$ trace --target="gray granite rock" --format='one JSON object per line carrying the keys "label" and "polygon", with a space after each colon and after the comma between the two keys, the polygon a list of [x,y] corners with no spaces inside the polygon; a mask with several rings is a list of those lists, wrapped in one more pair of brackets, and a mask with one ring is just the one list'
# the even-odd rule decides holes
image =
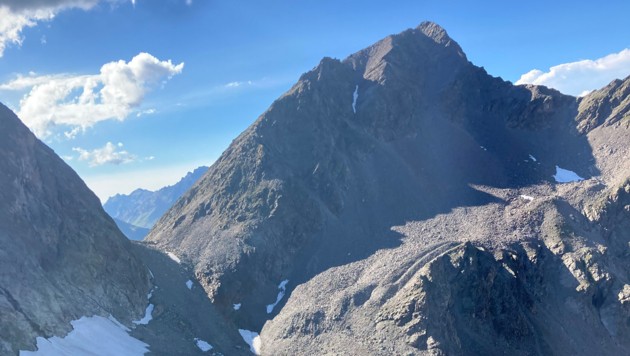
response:
{"label": "gray granite rock", "polygon": [[[605,218],[602,199],[630,176],[628,119],[622,106],[628,95],[614,88],[624,88],[629,79],[581,100],[542,86],[515,86],[470,63],[457,43],[434,23],[423,23],[419,27],[388,37],[342,61],[326,57],[241,134],[209,170],[158,222],[146,239],[163,251],[173,251],[194,268],[197,279],[222,313],[243,328],[261,331],[263,355],[353,354],[405,355],[422,354],[624,354],[630,351],[627,320],[629,263],[620,257],[628,253],[624,230],[615,233],[623,242],[613,245],[604,231],[628,219],[623,206],[607,208],[617,221]],[[559,166],[586,179],[581,182],[558,184],[553,178]],[[265,307],[276,300],[279,282],[288,279],[287,294],[269,315]],[[586,206],[596,210],[591,220],[585,216]],[[591,108],[597,105],[610,105],[610,112]],[[232,304],[243,303],[239,313],[233,313]],[[608,93],[623,93],[614,101]]]}
{"label": "gray granite rock", "polygon": [[36,337],[62,336],[72,329],[69,321],[92,315],[113,316],[127,325],[144,312],[149,284],[146,268],[130,250],[129,242],[120,232],[112,220],[103,210],[98,199],[71,168],[64,163],[53,151],[36,138],[8,108],[0,104],[0,210],[0,354],[16,354],[18,350],[33,350]]}

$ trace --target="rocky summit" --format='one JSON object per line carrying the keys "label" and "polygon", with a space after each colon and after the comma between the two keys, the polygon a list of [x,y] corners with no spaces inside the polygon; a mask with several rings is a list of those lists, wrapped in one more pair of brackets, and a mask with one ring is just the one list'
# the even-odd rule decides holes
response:
{"label": "rocky summit", "polygon": [[385,39],[342,60],[326,58],[308,72],[232,143],[205,175],[159,220],[147,238],[148,243],[175,255],[194,270],[195,277],[224,316],[244,329],[260,331],[260,352],[265,355],[351,354],[355,355],[538,354],[630,354],[630,158],[629,77],[579,99],[545,87],[513,85],[470,63],[459,45],[437,24],[426,23]]}
{"label": "rocky summit", "polygon": [[98,199],[71,168],[66,165],[53,151],[36,138],[9,109],[0,104],[0,219],[0,355],[17,354],[19,350],[34,350],[36,337],[63,336],[72,330],[71,321],[87,316],[114,317],[121,322],[128,325],[143,313],[147,303],[146,296],[150,284],[147,269],[131,250],[131,245],[102,208]]}

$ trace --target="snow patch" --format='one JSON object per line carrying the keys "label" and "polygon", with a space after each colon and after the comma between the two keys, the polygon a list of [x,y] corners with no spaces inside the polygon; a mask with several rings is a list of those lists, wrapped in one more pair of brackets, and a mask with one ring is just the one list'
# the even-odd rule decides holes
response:
{"label": "snow patch", "polygon": [[206,352],[211,350],[214,347],[207,342],[198,338],[193,339],[195,340],[197,346],[202,352]]}
{"label": "snow patch", "polygon": [[529,154],[529,158],[534,162],[538,161],[537,160],[533,155]]}
{"label": "snow patch", "polygon": [[145,311],[145,315],[142,319],[134,321],[133,322],[134,324],[139,325],[147,325],[152,319],[152,314],[154,307],[154,305],[153,304],[149,304],[146,309]]}
{"label": "snow patch", "polygon": [[353,99],[352,108],[354,113],[356,114],[356,105],[359,94],[358,93],[358,85],[356,85],[353,94]]}
{"label": "snow patch", "polygon": [[167,252],[168,257],[169,257],[174,261],[179,264],[181,264],[181,261],[175,254],[171,252]]}
{"label": "snow patch", "polygon": [[272,304],[267,305],[267,313],[269,314],[273,312],[273,310],[277,304],[281,301],[285,294],[286,290],[286,284],[287,284],[289,280],[287,279],[288,280],[283,280],[278,286],[279,291],[277,297],[276,301]]}
{"label": "snow patch", "polygon": [[503,266],[514,278],[516,278],[516,274],[515,273],[508,265],[504,263]]}
{"label": "snow patch", "polygon": [[531,196],[527,195],[520,195],[520,199],[521,198],[525,200],[532,201],[535,199]]}
{"label": "snow patch", "polygon": [[260,355],[261,351],[261,339],[258,333],[251,331],[243,329],[239,329],[239,332],[244,341],[250,346],[250,351],[256,355]]}
{"label": "snow patch", "polygon": [[99,316],[88,317],[84,317],[71,322],[73,329],[68,335],[63,338],[54,336],[48,339],[41,337],[36,338],[37,351],[20,351],[19,356],[27,356],[31,355],[42,356],[85,355],[107,356],[120,355],[130,356],[143,355],[148,352],[149,345],[139,340],[134,338],[128,334],[129,329],[112,317],[107,318]]}
{"label": "snow patch", "polygon": [[235,310],[239,310],[241,307],[241,303],[236,303],[238,304],[233,304],[233,309]]}
{"label": "snow patch", "polygon": [[191,280],[188,280],[186,283],[186,285],[189,290],[192,289],[193,283]]}
{"label": "snow patch", "polygon": [[574,172],[572,171],[561,168],[558,166],[556,166],[556,173],[553,177],[557,183],[564,183],[580,181],[585,180]]}

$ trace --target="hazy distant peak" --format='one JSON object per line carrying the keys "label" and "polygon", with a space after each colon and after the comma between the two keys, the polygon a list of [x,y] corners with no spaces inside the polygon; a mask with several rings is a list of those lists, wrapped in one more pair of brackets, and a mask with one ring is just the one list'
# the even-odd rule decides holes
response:
{"label": "hazy distant peak", "polygon": [[[123,222],[142,228],[151,228],[157,219],[167,210],[171,207],[173,203],[209,169],[205,166],[201,166],[192,171],[187,173],[180,181],[170,186],[167,186],[155,191],[151,191],[144,189],[137,189],[128,195],[118,194],[108,199],[104,205],[104,208],[110,216]],[[127,232],[124,228],[122,232]]]}

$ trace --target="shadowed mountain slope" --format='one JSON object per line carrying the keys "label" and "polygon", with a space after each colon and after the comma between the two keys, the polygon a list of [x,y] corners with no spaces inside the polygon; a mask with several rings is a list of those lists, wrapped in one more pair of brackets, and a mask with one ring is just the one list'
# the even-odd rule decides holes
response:
{"label": "shadowed mountain slope", "polygon": [[21,349],[34,349],[35,336],[47,337],[64,334],[71,330],[70,321],[91,315],[112,316],[126,324],[143,313],[149,284],[146,268],[130,250],[130,243],[120,232],[113,221],[103,210],[98,199],[77,175],[55,153],[36,138],[7,107],[0,105],[0,211],[0,354],[16,354]]}

